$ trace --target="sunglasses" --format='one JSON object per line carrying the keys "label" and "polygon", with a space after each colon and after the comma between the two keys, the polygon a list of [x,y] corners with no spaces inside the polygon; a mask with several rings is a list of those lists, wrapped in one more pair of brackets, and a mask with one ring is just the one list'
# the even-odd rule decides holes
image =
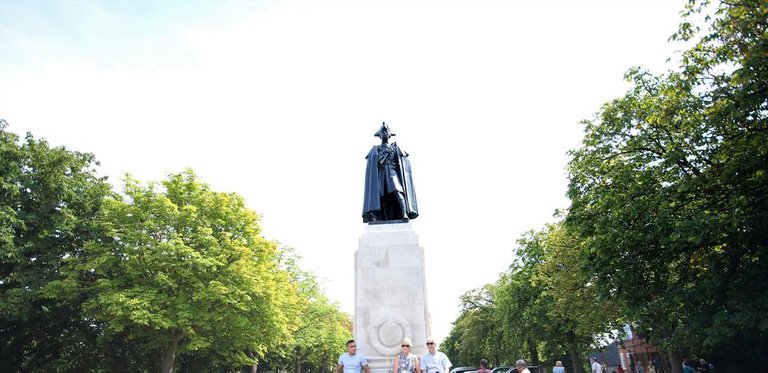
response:
{"label": "sunglasses", "polygon": [[411,347],[411,346],[406,344],[402,344],[401,347]]}
{"label": "sunglasses", "polygon": [[425,343],[428,345],[434,345],[434,342],[429,342]]}

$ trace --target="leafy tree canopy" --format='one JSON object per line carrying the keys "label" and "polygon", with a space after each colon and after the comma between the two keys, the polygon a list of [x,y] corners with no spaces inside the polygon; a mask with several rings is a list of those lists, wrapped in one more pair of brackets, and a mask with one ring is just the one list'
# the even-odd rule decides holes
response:
{"label": "leafy tree canopy", "polygon": [[[654,343],[670,349],[686,348],[695,353],[707,353],[755,364],[768,346],[768,223],[768,4],[758,0],[734,0],[711,6],[708,2],[690,1],[679,31],[672,39],[691,41],[694,46],[682,54],[680,69],[656,76],[640,68],[632,68],[626,76],[633,86],[624,96],[605,104],[594,121],[586,121],[583,145],[575,151],[569,167],[571,208],[566,220],[571,230],[585,239],[585,253],[601,294],[620,300],[623,310]],[[703,25],[693,21],[703,18]]]}
{"label": "leafy tree canopy", "polygon": [[69,150],[63,147],[51,147],[45,140],[38,140],[28,133],[23,141],[16,135],[6,131],[7,122],[0,119],[0,370],[37,369],[57,368],[61,370],[92,365],[98,357],[78,347],[78,342],[95,339],[94,329],[79,316],[78,306],[84,299],[74,296],[70,302],[59,302],[45,297],[42,291],[47,285],[62,278],[63,259],[77,257],[82,253],[84,243],[94,237],[93,226],[104,196],[109,193],[109,186],[104,179],[96,176],[95,168],[97,164],[93,155]]}
{"label": "leafy tree canopy", "polygon": [[278,341],[288,338],[296,321],[296,289],[289,281],[287,273],[278,267],[277,245],[261,237],[257,215],[246,207],[243,198],[235,194],[215,192],[199,181],[191,170],[172,175],[161,183],[142,184],[127,176],[122,195],[105,200],[99,219],[100,239],[88,242],[83,258],[72,260],[67,280],[54,282],[47,288],[52,295],[84,293],[88,295],[83,309],[88,316],[103,322],[111,333],[125,333],[130,339],[141,339],[163,351],[162,371],[170,371],[177,354],[208,353],[232,366],[255,363],[254,358],[260,356]]}

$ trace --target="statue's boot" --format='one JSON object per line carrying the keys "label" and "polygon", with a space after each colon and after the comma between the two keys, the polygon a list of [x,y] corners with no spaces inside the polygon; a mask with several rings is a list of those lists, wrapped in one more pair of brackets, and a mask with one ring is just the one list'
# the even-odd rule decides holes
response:
{"label": "statue's boot", "polygon": [[397,193],[397,196],[399,204],[402,214],[402,220],[406,222],[410,220],[408,216],[406,206],[405,199],[402,193]]}

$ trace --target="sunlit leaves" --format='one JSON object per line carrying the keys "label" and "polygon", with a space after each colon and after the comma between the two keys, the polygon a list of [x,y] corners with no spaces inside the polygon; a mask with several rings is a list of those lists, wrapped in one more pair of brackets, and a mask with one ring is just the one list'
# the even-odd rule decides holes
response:
{"label": "sunlit leaves", "polygon": [[77,264],[72,278],[90,276],[96,280],[83,283],[83,291],[90,295],[84,309],[88,315],[104,322],[112,332],[126,332],[135,338],[145,338],[158,348],[177,350],[182,355],[212,348],[234,363],[251,361],[245,352],[252,351],[260,354],[276,341],[288,336],[297,315],[291,311],[296,300],[296,290],[288,281],[288,275],[278,268],[276,245],[259,236],[258,216],[246,207],[242,198],[236,195],[212,191],[207,185],[199,182],[190,170],[171,176],[160,184],[143,185],[130,177],[126,178],[124,194],[106,202],[100,219],[105,238],[89,242],[84,260]]}
{"label": "sunlit leaves", "polygon": [[[625,314],[639,323],[656,344],[672,348],[684,347],[699,351],[723,351],[745,340],[764,346],[768,336],[759,316],[768,313],[766,260],[768,247],[768,183],[763,176],[768,168],[768,38],[768,5],[761,1],[743,0],[713,5],[692,1],[676,38],[697,42],[683,53],[680,70],[656,76],[640,69],[632,69],[626,74],[633,86],[625,95],[604,105],[596,120],[586,122],[583,146],[575,151],[569,167],[571,208],[566,219],[570,228],[584,239],[586,257],[596,276],[596,284],[601,294],[618,298]],[[715,16],[704,21],[691,19],[714,10]],[[759,352],[733,351],[753,359]]]}

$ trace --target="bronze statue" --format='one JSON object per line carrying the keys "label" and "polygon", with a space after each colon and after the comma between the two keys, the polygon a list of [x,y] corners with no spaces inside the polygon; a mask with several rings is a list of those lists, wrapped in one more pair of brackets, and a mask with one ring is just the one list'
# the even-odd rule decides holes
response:
{"label": "bronze statue", "polygon": [[381,138],[381,144],[373,147],[366,157],[367,163],[365,178],[364,203],[362,216],[364,222],[371,223],[386,221],[406,222],[419,216],[418,211],[414,186],[408,154],[400,149],[395,142],[389,144],[389,138],[395,136],[386,124],[382,123],[381,128],[373,135]]}

